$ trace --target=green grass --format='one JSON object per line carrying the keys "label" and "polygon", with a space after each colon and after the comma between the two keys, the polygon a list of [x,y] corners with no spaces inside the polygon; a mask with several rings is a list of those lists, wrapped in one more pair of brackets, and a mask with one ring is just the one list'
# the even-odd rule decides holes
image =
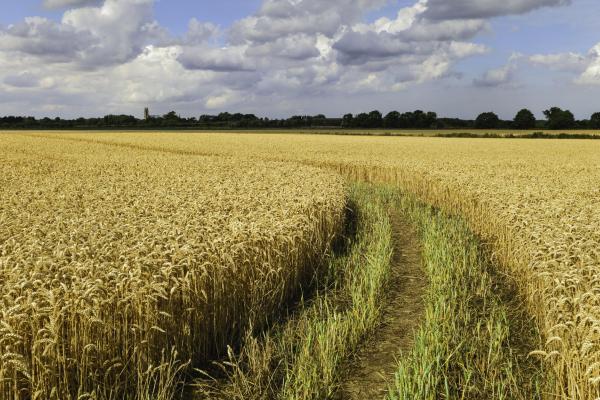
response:
{"label": "green grass", "polygon": [[239,353],[230,352],[229,361],[220,364],[222,375],[219,379],[197,381],[196,399],[269,400],[322,400],[332,398],[337,389],[347,361],[364,340],[380,323],[380,311],[389,279],[393,249],[390,211],[403,214],[412,220],[418,228],[423,248],[423,262],[429,282],[425,300],[426,312],[423,324],[417,333],[414,348],[407,354],[399,355],[398,370],[386,396],[386,400],[441,399],[521,399],[533,400],[541,398],[541,374],[538,363],[526,356],[536,346],[537,334],[531,321],[519,303],[519,298],[509,280],[497,273],[480,243],[461,219],[447,216],[428,207],[388,186],[353,184],[350,195],[355,222],[355,233],[348,239],[347,250],[330,261],[326,276],[319,277],[321,290],[309,301],[302,303],[289,319],[261,335],[248,334]]}
{"label": "green grass", "polygon": [[268,334],[257,337],[248,334],[240,354],[230,353],[230,360],[221,367],[227,376],[226,383],[211,380],[197,383],[196,399],[244,399],[321,400],[329,398],[335,393],[343,364],[371,330],[376,327],[380,316],[380,307],[388,277],[392,254],[392,230],[389,217],[388,208],[394,204],[395,192],[386,188],[372,188],[365,185],[354,185],[351,190],[351,202],[355,211],[355,234],[347,241],[347,252],[331,260],[327,277],[322,277],[324,289],[319,292],[285,323],[271,330]]}
{"label": "green grass", "polygon": [[426,312],[425,321],[417,334],[414,350],[400,359],[394,382],[389,391],[387,400],[438,399],[524,399],[531,400],[541,398],[541,371],[535,361],[527,357],[528,352],[534,348],[537,335],[532,322],[521,308],[518,297],[509,280],[496,272],[481,244],[461,219],[448,217],[405,197],[402,208],[408,213],[419,228],[422,239],[424,265],[430,282],[426,299]]}

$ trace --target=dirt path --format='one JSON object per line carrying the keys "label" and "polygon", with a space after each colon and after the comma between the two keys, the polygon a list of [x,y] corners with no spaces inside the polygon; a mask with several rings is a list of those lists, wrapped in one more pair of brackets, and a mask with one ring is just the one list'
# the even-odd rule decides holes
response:
{"label": "dirt path", "polygon": [[335,399],[340,400],[378,400],[383,398],[397,368],[397,358],[401,351],[406,352],[412,348],[414,340],[414,333],[420,324],[424,313],[423,296],[426,290],[427,282],[421,263],[421,251],[417,233],[414,227],[400,215],[392,214],[395,253],[392,262],[392,274],[386,302],[383,308],[382,325],[368,340],[348,367],[348,372]]}

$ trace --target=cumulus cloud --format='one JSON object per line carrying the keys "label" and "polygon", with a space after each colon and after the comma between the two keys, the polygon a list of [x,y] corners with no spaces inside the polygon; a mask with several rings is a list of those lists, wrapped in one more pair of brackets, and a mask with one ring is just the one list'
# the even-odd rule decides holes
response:
{"label": "cumulus cloud", "polygon": [[77,58],[80,52],[99,44],[99,39],[94,37],[90,32],[79,32],[76,27],[64,24],[58,24],[42,17],[28,17],[23,21],[0,31],[0,50],[17,52],[39,57],[48,61],[67,62]]}
{"label": "cumulus cloud", "polygon": [[288,35],[301,34],[315,35],[320,33],[330,37],[334,35],[344,26],[352,25],[359,22],[366,12],[386,3],[386,0],[339,0],[335,1],[323,0],[265,0],[259,12],[254,15],[243,19],[234,24],[230,31],[230,39],[233,43],[264,42],[275,40],[280,37]]}
{"label": "cumulus cloud", "polygon": [[[411,83],[419,83],[449,75],[450,70],[454,62],[463,58],[484,53],[486,47],[466,41],[489,27],[484,20],[434,21],[423,16],[427,10],[427,0],[420,0],[412,6],[403,8],[399,11],[395,19],[382,18],[369,25],[359,24],[353,28],[345,29],[332,46],[337,55],[337,61],[343,65],[357,65],[371,71],[363,81],[365,86],[370,85],[391,88],[395,90],[401,90]],[[373,68],[379,68],[378,75],[391,75],[383,78],[373,74]],[[384,82],[380,85],[375,85],[374,82]]]}
{"label": "cumulus cloud", "polygon": [[489,29],[489,25],[487,21],[476,19],[455,20],[445,21],[432,21],[427,19],[423,19],[417,24],[412,25],[409,29],[401,33],[401,37],[406,40],[421,41],[441,41],[464,40],[470,40],[478,34]]}
{"label": "cumulus cloud", "polygon": [[512,81],[515,68],[512,64],[511,64],[498,68],[489,70],[484,73],[481,77],[474,80],[474,85],[481,87],[496,87],[510,83]]}
{"label": "cumulus cloud", "polygon": [[[539,8],[568,4],[569,0],[507,0],[500,2],[489,0],[414,0],[391,15],[371,21],[370,12],[392,2],[384,0],[263,0],[259,11],[225,27],[191,17],[186,34],[172,36],[154,17],[154,0],[43,0],[44,7],[66,9],[60,21],[32,16],[0,30],[0,100],[9,98],[16,107],[27,101],[37,104],[41,110],[86,115],[80,110],[93,110],[92,114],[141,109],[146,105],[161,105],[200,112],[263,102],[278,107],[284,104],[291,108],[297,99],[316,99],[331,95],[343,97],[352,92],[375,96],[458,75],[455,66],[459,60],[486,53],[489,49],[473,40],[478,35],[491,29],[488,19],[495,16],[524,13]],[[600,81],[600,61],[596,53],[591,52],[580,61],[577,56],[539,55],[531,57],[530,62],[548,66],[562,64],[580,65],[581,81]],[[507,66],[487,72],[474,82],[481,86],[497,86],[511,82],[514,66]]]}
{"label": "cumulus cloud", "polygon": [[[322,0],[265,0],[258,12],[237,22],[229,30],[222,32],[222,44],[208,43],[205,33],[201,34],[195,44],[188,40],[183,43],[178,60],[188,71],[201,71],[218,73],[217,81],[237,94],[242,89],[247,95],[272,96],[282,93],[292,96],[314,96],[322,93],[373,92],[385,92],[401,90],[409,86],[452,75],[452,67],[457,60],[484,53],[487,49],[481,45],[469,42],[477,34],[489,28],[487,22],[479,19],[440,21],[424,18],[427,0],[415,0],[414,4],[400,9],[395,18],[381,18],[371,24],[364,22],[369,11],[388,2],[384,0],[340,0],[335,2]],[[226,97],[230,103],[231,94],[215,93],[205,105],[221,104]],[[246,88],[232,87],[232,78],[249,83]],[[201,32],[208,32],[213,30],[201,28]]]}
{"label": "cumulus cloud", "polygon": [[350,31],[346,33],[334,44],[333,49],[339,52],[339,59],[344,64],[362,64],[376,59],[387,58],[412,54],[416,55],[421,54],[429,54],[434,50],[428,47],[432,44],[416,44],[399,40],[395,37],[385,32],[379,33],[370,31],[363,32]]}
{"label": "cumulus cloud", "polygon": [[216,37],[219,33],[219,29],[217,25],[209,22],[202,22],[195,18],[192,18],[188,25],[188,30],[186,34],[184,39],[185,43],[193,45],[196,44],[200,44],[204,43],[209,40]]}
{"label": "cumulus cloud", "polygon": [[185,68],[193,70],[202,70],[223,72],[246,71],[251,71],[255,69],[250,60],[244,54],[243,49],[238,47],[214,49],[207,47],[187,47],[178,59]]}
{"label": "cumulus cloud", "polygon": [[285,36],[266,43],[261,43],[247,48],[246,55],[250,57],[267,57],[272,56],[285,58],[295,60],[304,60],[316,57],[322,54],[317,47],[317,37],[304,34],[294,34],[296,35]]}
{"label": "cumulus cloud", "polygon": [[98,39],[98,44],[85,49],[80,60],[84,65],[91,67],[106,64],[116,64],[130,61],[140,54],[146,45],[163,41],[168,41],[168,36],[166,32],[153,18],[153,0],[106,0],[101,7],[90,7],[70,10],[63,15],[62,25],[70,26],[81,32],[87,32]]}
{"label": "cumulus cloud", "polygon": [[429,0],[427,3],[427,11],[424,13],[427,18],[439,20],[454,19],[476,19],[496,17],[500,16],[522,14],[544,7],[556,7],[571,4],[572,0],[471,0],[456,0],[452,1],[444,0]]}
{"label": "cumulus cloud", "polygon": [[[458,43],[471,38],[486,28],[487,24],[483,21],[477,20],[470,20],[457,22],[453,21],[447,21],[439,23],[421,19],[416,19],[403,30],[399,30],[393,26],[393,22],[388,25],[392,28],[388,31],[377,24],[371,29],[363,27],[360,31],[352,30],[346,31],[332,47],[339,52],[340,62],[348,64],[359,64],[380,58],[399,57],[408,55],[421,56],[427,56],[435,53],[446,52]],[[469,50],[456,54],[460,58],[483,53],[484,46],[474,45],[462,47]]]}
{"label": "cumulus cloud", "polygon": [[576,82],[580,84],[591,84],[596,85],[600,84],[600,43],[599,43],[591,49],[588,53],[587,59],[589,60],[588,64],[582,74],[577,78]]}
{"label": "cumulus cloud", "polygon": [[153,0],[107,0],[99,7],[88,7],[71,9],[65,12],[60,23],[45,18],[35,17],[27,18],[22,22],[0,30],[0,50],[7,50],[41,58],[48,62],[71,62],[85,68],[97,68],[102,66],[119,64],[132,60],[141,53],[146,45],[153,43],[169,42],[168,33],[153,19]]}
{"label": "cumulus cloud", "polygon": [[221,93],[209,96],[206,100],[205,103],[206,108],[211,110],[215,109],[219,109],[224,107],[229,106],[234,103],[239,99],[237,93],[230,90],[226,90]]}
{"label": "cumulus cloud", "polygon": [[507,64],[501,67],[490,69],[484,72],[480,77],[473,80],[473,84],[478,87],[486,87],[491,88],[512,85],[514,81],[517,70],[521,61],[526,58],[522,53],[513,53],[509,58]]}
{"label": "cumulus cloud", "polygon": [[[0,51],[10,52],[18,57],[47,65],[41,69],[63,81],[64,91],[75,97],[83,94],[96,84],[99,91],[118,91],[117,98],[125,102],[166,101],[198,103],[205,108],[214,109],[237,103],[238,99],[254,96],[315,96],[321,93],[378,92],[401,90],[413,85],[452,75],[452,67],[457,60],[486,52],[486,47],[468,41],[489,27],[484,19],[434,20],[425,16],[429,6],[427,0],[415,0],[415,4],[400,8],[395,18],[381,18],[371,24],[364,21],[370,11],[389,2],[385,0],[265,0],[256,13],[240,20],[224,30],[212,23],[192,18],[185,34],[178,38],[171,37],[153,18],[153,0],[105,0],[101,2],[78,0],[46,0],[47,7],[71,7],[59,22],[41,18],[31,18],[0,31]],[[27,85],[27,79],[5,76],[5,85]],[[172,75],[168,79],[155,73],[161,70]],[[122,82],[118,89],[107,82]],[[68,68],[79,70],[69,75]]]}
{"label": "cumulus cloud", "polygon": [[96,5],[100,4],[103,1],[99,0],[43,0],[43,4],[45,8],[53,9],[73,7],[78,7]]}
{"label": "cumulus cloud", "polygon": [[571,52],[567,53],[543,54],[532,55],[527,59],[534,65],[546,67],[556,70],[580,72],[584,71],[590,63],[590,57],[575,53]]}
{"label": "cumulus cloud", "polygon": [[4,84],[17,88],[30,88],[39,86],[40,81],[38,77],[28,72],[23,72],[22,73],[11,75],[7,75],[3,80]]}
{"label": "cumulus cloud", "polygon": [[600,42],[589,50],[587,54],[583,54],[571,52],[566,53],[536,54],[528,57],[527,60],[532,64],[536,66],[543,67],[556,71],[560,71],[573,74],[575,83],[583,85],[593,85],[600,84]]}

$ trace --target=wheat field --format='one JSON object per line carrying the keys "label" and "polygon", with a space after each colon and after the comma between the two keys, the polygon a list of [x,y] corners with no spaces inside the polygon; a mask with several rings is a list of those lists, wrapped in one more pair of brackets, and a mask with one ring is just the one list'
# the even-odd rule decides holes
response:
{"label": "wheat field", "polygon": [[180,372],[199,365],[224,352],[244,334],[251,323],[257,329],[278,313],[314,275],[342,223],[346,198],[343,180],[331,172],[283,163],[183,155],[2,134],[0,146],[0,398],[54,400],[79,399],[172,399]]}
{"label": "wheat field", "polygon": [[[218,190],[202,194],[193,187],[205,187],[211,176],[225,174],[229,180],[221,188],[238,188],[231,198],[245,194],[244,184],[270,191],[268,204],[297,204],[294,212],[262,220],[255,232],[273,232],[266,227],[304,215],[314,218],[295,222],[303,233],[296,239],[306,247],[287,242],[289,232],[262,241],[262,248],[274,249],[273,242],[283,246],[286,257],[316,257],[306,249],[324,251],[340,220],[343,197],[342,181],[326,170],[336,172],[346,178],[393,184],[434,206],[465,218],[471,229],[493,248],[495,261],[517,284],[546,344],[530,351],[532,357],[541,357],[547,369],[547,398],[590,399],[600,396],[600,291],[600,142],[580,140],[547,141],[533,140],[315,136],[303,135],[140,133],[32,133],[2,136],[2,224],[0,281],[5,289],[1,306],[3,359],[0,375],[4,395],[16,399],[25,385],[36,381],[36,387],[56,387],[64,393],[73,391],[70,386],[78,373],[72,367],[74,353],[93,369],[113,359],[109,351],[101,358],[96,348],[87,346],[105,332],[90,313],[76,316],[77,308],[114,310],[98,318],[113,318],[132,327],[143,323],[142,332],[162,344],[160,331],[151,327],[168,327],[173,308],[165,305],[165,317],[158,313],[170,270],[166,264],[157,269],[164,273],[145,280],[128,272],[125,286],[120,275],[102,275],[97,285],[92,277],[93,259],[105,254],[124,256],[111,250],[108,223],[123,224],[125,240],[134,238],[143,244],[118,264],[143,274],[140,257],[163,256],[174,249],[161,247],[185,231],[192,215],[185,210],[198,203],[193,196],[202,195],[208,202]],[[122,223],[132,216],[118,216],[137,207],[124,194],[130,190],[132,170],[140,176],[135,183],[151,206],[148,216],[169,215],[177,209],[176,219],[153,219],[149,227],[139,219],[130,226]],[[120,303],[96,287],[123,290],[122,296],[150,293],[157,297],[137,304],[132,315],[143,318],[134,322],[124,311],[118,315]],[[140,351],[138,362],[150,354],[155,359],[169,356],[156,353],[159,345],[140,350],[128,342],[122,347]],[[248,224],[254,214],[268,215],[257,201],[240,213]],[[289,290],[277,291],[255,286],[274,296],[267,308],[272,309]],[[176,189],[173,202],[163,198],[165,178]],[[295,273],[275,276],[291,285],[302,270],[298,265]],[[235,301],[219,311],[231,316],[244,303]],[[52,266],[53,257],[70,260],[63,271]],[[15,236],[25,226],[33,226],[26,242]],[[132,337],[116,329],[111,336],[125,342]],[[196,170],[199,165],[226,165],[203,173]],[[198,160],[208,157],[206,162],[182,161],[183,153]],[[83,220],[61,218],[78,210]],[[80,229],[85,236],[68,237],[67,232]],[[47,246],[47,241],[65,240],[64,246]],[[68,344],[56,345],[59,336],[71,338]],[[214,247],[205,253],[227,258]],[[134,213],[138,218],[147,205],[144,201]],[[22,205],[26,205],[45,212],[31,214]],[[20,215],[7,215],[6,210],[22,209]],[[60,286],[69,275],[72,289]],[[83,151],[92,162],[77,161]],[[46,368],[46,356],[53,360],[51,372]],[[84,244],[97,237],[94,247],[85,248]],[[66,191],[70,200],[54,200]],[[187,314],[172,326],[195,317]],[[106,169],[108,154],[116,160]],[[181,344],[189,344],[190,336],[183,335]],[[33,349],[40,354],[38,358],[24,351]],[[74,329],[81,341],[66,333]],[[120,194],[125,197],[114,199],[101,197]],[[295,180],[303,184],[296,187],[287,183]],[[96,274],[114,270],[96,268]],[[239,172],[255,171],[249,178]],[[162,222],[173,230],[159,229]],[[63,325],[68,314],[70,327]],[[276,252],[259,256],[272,258]],[[132,335],[146,345],[146,339]],[[86,204],[99,204],[91,210]],[[70,248],[84,238],[79,247]],[[258,279],[249,275],[248,282]]]}

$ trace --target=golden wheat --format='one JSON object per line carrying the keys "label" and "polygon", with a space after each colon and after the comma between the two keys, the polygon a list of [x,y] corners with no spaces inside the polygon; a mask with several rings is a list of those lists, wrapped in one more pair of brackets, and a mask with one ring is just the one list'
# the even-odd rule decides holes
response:
{"label": "golden wheat", "polygon": [[190,365],[198,365],[227,350],[227,345],[237,342],[250,325],[259,328],[280,310],[312,278],[343,221],[346,190],[340,178],[326,171],[284,163],[195,156],[15,135],[0,135],[0,398],[54,400],[81,399],[171,399],[178,373]]}
{"label": "golden wheat", "polygon": [[543,355],[549,370],[553,372],[548,390],[548,398],[590,399],[600,397],[600,281],[600,142],[577,140],[551,141],[519,140],[313,136],[305,135],[217,134],[156,134],[149,143],[147,134],[112,133],[97,135],[72,133],[59,136],[64,141],[91,141],[129,147],[213,155],[250,156],[263,160],[290,160],[334,169],[351,178],[392,183],[418,195],[422,200],[451,212],[465,216],[474,230],[494,246],[496,259],[516,280],[528,300],[530,312],[536,317],[540,331],[548,342],[544,349],[532,349],[532,356]]}

